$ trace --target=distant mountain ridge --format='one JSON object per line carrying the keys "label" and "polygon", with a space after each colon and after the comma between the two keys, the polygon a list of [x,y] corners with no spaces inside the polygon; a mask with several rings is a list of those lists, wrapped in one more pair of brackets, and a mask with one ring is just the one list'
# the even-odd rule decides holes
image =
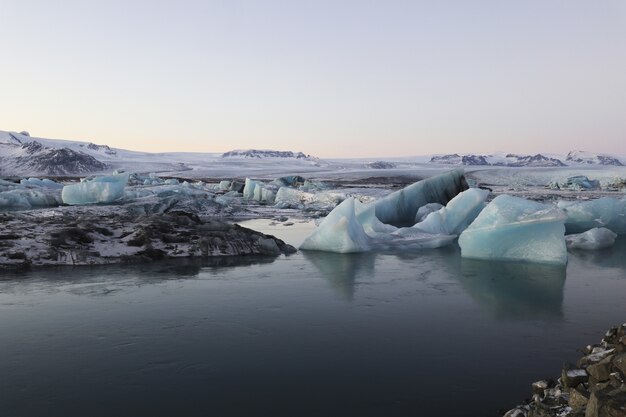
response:
{"label": "distant mountain ridge", "polygon": [[561,167],[573,165],[600,165],[623,166],[623,164],[618,158],[608,155],[597,154],[581,151],[570,151],[564,161],[558,158],[546,156],[542,154],[528,155],[515,154],[509,153],[504,156],[492,155],[466,154],[450,154],[433,156],[428,163],[453,165],[476,166],[528,167]]}
{"label": "distant mountain ridge", "polygon": [[288,158],[293,159],[314,160],[318,160],[319,158],[301,152],[285,151],[268,150],[250,149],[245,150],[235,150],[226,152],[221,156],[224,158],[238,157],[241,158],[256,158],[260,159],[265,158]]}
{"label": "distant mountain ridge", "polygon": [[624,166],[624,164],[620,160],[613,156],[602,154],[594,154],[589,152],[581,151],[570,151],[566,157],[566,161],[575,163],[580,164],[601,165]]}

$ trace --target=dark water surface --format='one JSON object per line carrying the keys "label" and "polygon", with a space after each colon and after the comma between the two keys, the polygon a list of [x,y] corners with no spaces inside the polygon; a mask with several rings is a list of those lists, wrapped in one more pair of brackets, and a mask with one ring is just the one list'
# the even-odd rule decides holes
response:
{"label": "dark water surface", "polygon": [[[594,254],[572,254],[567,268],[461,260],[458,247],[410,253],[343,255],[305,252],[272,260],[248,259],[216,265],[176,262],[136,266],[39,270],[21,275],[2,274],[0,281],[0,416],[496,416],[499,409],[513,406],[529,394],[531,381],[557,375],[563,362],[581,356],[577,349],[600,339],[607,327],[626,321],[626,240],[622,238],[612,250]],[[276,228],[296,244],[307,226],[298,224]]]}

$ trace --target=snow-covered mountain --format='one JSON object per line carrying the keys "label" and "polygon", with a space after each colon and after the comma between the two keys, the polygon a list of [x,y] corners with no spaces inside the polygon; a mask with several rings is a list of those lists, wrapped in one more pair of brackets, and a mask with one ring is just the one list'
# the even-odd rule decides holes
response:
{"label": "snow-covered mountain", "polygon": [[430,163],[446,164],[455,165],[477,166],[484,165],[492,165],[485,159],[489,156],[481,155],[475,155],[471,154],[467,155],[461,155],[454,153],[456,154],[451,154],[438,156],[434,156],[430,159]]}
{"label": "snow-covered mountain", "polygon": [[576,151],[560,155],[548,155],[544,154],[528,155],[505,153],[483,154],[452,154],[429,157],[404,157],[383,160],[359,159],[320,159],[302,152],[249,149],[218,153],[181,152],[153,153],[132,151],[86,141],[74,141],[33,137],[26,132],[16,132],[0,131],[0,176],[44,177],[49,176],[82,176],[109,173],[116,169],[141,173],[157,173],[161,175],[193,179],[240,178],[275,178],[286,175],[321,176],[328,178],[359,178],[372,175],[373,169],[380,170],[380,175],[390,175],[384,170],[394,168],[394,175],[430,175],[433,170],[446,170],[455,165],[482,167],[571,167],[590,168],[612,166],[618,168],[623,165],[620,158],[610,155]]}
{"label": "snow-covered mountain", "polygon": [[567,166],[559,159],[545,156],[541,154],[529,155],[507,154],[505,157],[505,161],[496,161],[491,165],[498,165],[512,167],[556,167]]}
{"label": "snow-covered mountain", "polygon": [[620,160],[614,156],[603,154],[597,154],[581,151],[571,151],[565,156],[546,156],[542,154],[529,155],[508,153],[509,154],[491,154],[487,155],[471,154],[460,154],[456,153],[452,154],[433,156],[429,162],[436,164],[476,166],[526,167],[558,167],[582,165],[604,165],[623,166]]}
{"label": "snow-covered mountain", "polygon": [[315,160],[319,159],[310,155],[301,152],[285,151],[268,150],[248,149],[246,150],[235,150],[227,152],[222,155],[223,158],[256,158],[260,159],[265,158],[285,158],[294,159]]}
{"label": "snow-covered mountain", "polygon": [[[75,150],[65,146],[47,146],[35,138],[31,138],[27,132],[16,133],[0,131],[0,174],[7,175],[33,175],[60,176],[101,172],[107,169],[108,165],[100,161],[93,156],[81,150]],[[91,151],[100,151],[95,149]]]}
{"label": "snow-covered mountain", "polygon": [[566,162],[571,163],[581,164],[596,165],[602,165],[623,166],[624,164],[617,158],[613,156],[604,154],[594,154],[594,153],[577,150],[568,152],[566,158]]}

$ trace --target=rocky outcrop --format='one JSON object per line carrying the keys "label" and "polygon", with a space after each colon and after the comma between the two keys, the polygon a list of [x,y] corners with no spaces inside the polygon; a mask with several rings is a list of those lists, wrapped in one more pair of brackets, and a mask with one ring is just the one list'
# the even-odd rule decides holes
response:
{"label": "rocky outcrop", "polygon": [[608,331],[600,344],[587,346],[584,350],[585,356],[581,357],[576,364],[566,364],[563,368],[561,375],[557,380],[546,380],[538,381],[532,384],[533,395],[531,400],[527,404],[521,405],[505,413],[504,417],[626,417],[626,322],[620,326],[612,328]]}
{"label": "rocky outcrop", "polygon": [[262,255],[273,256],[295,252],[295,248],[274,237],[213,218],[204,218],[191,211],[171,210],[165,213],[134,215],[127,211],[112,208],[106,212],[99,208],[68,210],[57,209],[41,211],[0,213],[0,222],[3,226],[0,236],[0,268],[21,269],[37,266],[54,265],[87,265],[146,262],[158,259],[177,258],[208,258],[226,256]]}

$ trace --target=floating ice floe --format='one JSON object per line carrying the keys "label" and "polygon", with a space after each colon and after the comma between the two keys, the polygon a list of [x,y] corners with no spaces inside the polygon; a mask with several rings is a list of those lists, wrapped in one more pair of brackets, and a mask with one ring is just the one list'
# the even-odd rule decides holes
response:
{"label": "floating ice floe", "polygon": [[58,195],[58,191],[48,191],[44,189],[39,190],[33,189],[28,189],[23,187],[1,192],[0,193],[0,209],[17,210],[27,210],[33,208],[58,206],[61,202],[60,196]]}
{"label": "floating ice floe", "polygon": [[275,199],[276,192],[274,187],[265,184],[259,181],[252,180],[246,177],[243,193],[243,197],[246,199],[253,200],[260,202],[274,203]]}
{"label": "floating ice floe", "polygon": [[[302,250],[316,250],[341,253],[364,252],[374,249],[405,248],[433,248],[446,245],[454,241],[456,235],[436,232],[430,233],[415,229],[403,233],[393,222],[400,224],[408,222],[413,225],[408,219],[414,219],[420,207],[415,201],[420,202],[424,205],[435,202],[445,203],[468,187],[463,179],[462,171],[454,171],[421,181],[370,204],[363,204],[350,197],[334,209],[320,224],[317,228],[301,245]],[[437,216],[437,220],[455,230],[471,220],[456,220],[467,217],[467,200],[459,197],[464,203],[451,206],[446,214]],[[475,196],[471,192],[469,200],[474,200]],[[379,214],[386,220],[382,221]],[[438,221],[433,219],[433,225]],[[447,227],[441,226],[441,231]],[[393,210],[398,211],[394,215]]]}
{"label": "floating ice floe", "polygon": [[58,206],[61,202],[60,189],[56,186],[61,185],[53,181],[45,179],[29,178],[30,179],[21,180],[19,184],[14,182],[0,180],[0,210],[26,210],[34,208],[49,207]]}
{"label": "floating ice floe", "polygon": [[567,264],[567,254],[564,235],[565,231],[564,222],[566,218],[565,214],[556,207],[506,195],[500,195],[493,200],[478,216],[474,222],[460,235],[458,242],[461,248],[462,256],[467,258],[534,262],[561,265]]}
{"label": "floating ice floe", "polygon": [[62,197],[63,203],[71,205],[93,204],[100,203],[109,203],[114,202],[123,198],[126,185],[128,181],[129,175],[127,173],[98,177],[91,179],[86,179],[79,183],[65,186],[62,191]]}
{"label": "floating ice floe", "polygon": [[597,250],[610,247],[614,244],[617,234],[606,228],[594,228],[583,233],[577,234],[573,234],[565,236],[566,244],[568,249]]}
{"label": "floating ice floe", "polygon": [[42,179],[36,178],[29,178],[20,180],[20,184],[24,186],[32,186],[49,188],[56,189],[62,189],[64,185],[46,178]]}
{"label": "floating ice floe", "polygon": [[282,209],[289,208],[295,208],[309,211],[322,210],[326,210],[330,211],[347,198],[345,194],[327,191],[323,191],[312,193],[289,187],[283,186],[277,191],[275,199],[275,206]]}
{"label": "floating ice floe", "polygon": [[626,234],[626,198],[618,199],[607,197],[594,200],[580,202],[558,201],[558,207],[564,210],[567,216],[565,224],[568,233],[580,233],[596,227],[605,227],[618,234]]}

